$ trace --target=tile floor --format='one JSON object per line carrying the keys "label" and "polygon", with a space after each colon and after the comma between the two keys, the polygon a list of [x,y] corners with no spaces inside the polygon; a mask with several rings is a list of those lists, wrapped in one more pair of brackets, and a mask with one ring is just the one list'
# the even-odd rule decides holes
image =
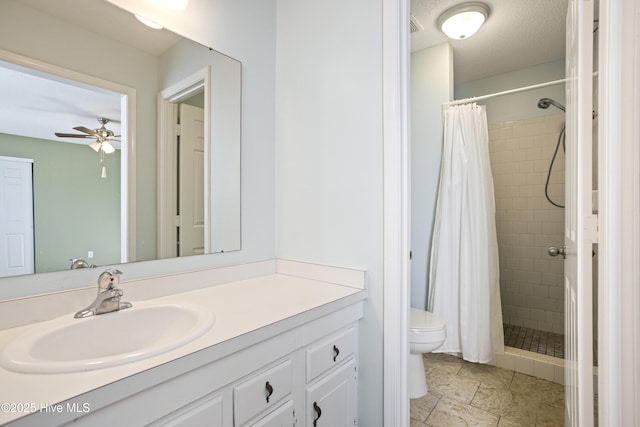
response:
{"label": "tile floor", "polygon": [[564,335],[551,332],[541,331],[521,326],[507,324],[503,324],[504,336],[504,344],[507,346],[538,353],[560,358],[564,358]]}
{"label": "tile floor", "polygon": [[430,390],[426,397],[411,400],[411,427],[495,426],[500,427],[531,426],[564,426],[564,386],[526,375],[488,365],[474,364],[449,355],[432,353],[425,355],[425,372]]}
{"label": "tile floor", "polygon": [[[520,326],[507,324],[503,324],[504,342],[506,346],[564,359],[565,355],[564,348],[564,335],[551,332],[542,331]],[[597,340],[594,340],[593,347],[593,360],[594,366],[598,366]]]}

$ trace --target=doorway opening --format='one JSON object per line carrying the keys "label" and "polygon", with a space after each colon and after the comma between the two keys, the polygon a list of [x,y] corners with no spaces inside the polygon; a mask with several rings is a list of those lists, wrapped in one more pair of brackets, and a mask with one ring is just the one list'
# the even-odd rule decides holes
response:
{"label": "doorway opening", "polygon": [[159,96],[158,190],[158,258],[169,258],[210,253],[210,185],[211,169],[209,104],[210,80],[210,69],[207,67],[162,91]]}

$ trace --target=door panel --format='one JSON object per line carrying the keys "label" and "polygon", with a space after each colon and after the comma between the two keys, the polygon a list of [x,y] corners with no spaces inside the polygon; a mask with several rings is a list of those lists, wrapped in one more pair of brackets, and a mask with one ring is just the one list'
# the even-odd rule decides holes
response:
{"label": "door panel", "polygon": [[0,277],[14,276],[34,273],[34,249],[33,214],[32,159],[16,159],[4,157],[0,159]]}
{"label": "door panel", "polygon": [[180,219],[179,234],[179,256],[197,255],[205,253],[205,229],[204,166],[205,162],[204,153],[204,109],[184,104],[180,104],[180,119],[179,166],[179,189],[178,202]]}
{"label": "door panel", "polygon": [[593,375],[592,248],[597,239],[597,217],[593,214],[592,201],[592,157],[593,41],[592,37],[594,4],[592,0],[570,0],[567,15],[567,55],[566,72],[567,76],[566,153],[565,253],[565,318],[566,350],[565,373],[566,395],[566,426],[593,426]]}

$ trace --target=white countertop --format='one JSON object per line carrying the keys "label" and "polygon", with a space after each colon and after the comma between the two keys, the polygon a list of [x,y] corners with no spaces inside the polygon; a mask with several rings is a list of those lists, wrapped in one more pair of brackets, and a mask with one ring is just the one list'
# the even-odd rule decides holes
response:
{"label": "white countertop", "polygon": [[[156,298],[146,302],[171,303],[187,303],[205,305],[215,314],[216,320],[212,328],[201,337],[179,348],[160,355],[128,364],[86,372],[58,374],[26,374],[0,369],[0,423],[4,424],[25,415],[25,404],[37,408],[61,402],[119,380],[224,342],[229,344],[219,358],[249,346],[258,340],[262,340],[364,299],[367,291],[357,288],[279,274],[264,276]],[[13,338],[33,325],[29,325],[0,331],[0,350]],[[7,411],[6,403],[13,404],[15,412]],[[131,301],[135,308],[136,301],[128,299],[126,293],[122,300]]]}

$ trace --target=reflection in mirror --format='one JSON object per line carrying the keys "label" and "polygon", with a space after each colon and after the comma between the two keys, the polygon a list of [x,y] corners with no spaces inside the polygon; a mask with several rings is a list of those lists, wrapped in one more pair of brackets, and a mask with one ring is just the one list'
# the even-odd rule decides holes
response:
{"label": "reflection in mirror", "polygon": [[[93,263],[112,264],[127,261],[127,217],[120,214],[127,211],[127,188],[121,189],[121,182],[127,182],[126,158],[120,154],[127,151],[127,116],[128,94],[114,91],[121,89],[115,84],[86,77],[93,85],[59,76],[69,74],[24,57],[4,54],[13,62],[0,61],[0,92],[4,94],[0,101],[0,154],[2,161],[0,199],[6,202],[0,205],[0,277],[56,271],[89,264],[72,261],[85,256]],[[102,114],[90,123],[80,112],[80,108]],[[75,122],[74,130],[58,128]],[[17,64],[28,64],[29,68]]]}
{"label": "reflection in mirror", "polygon": [[204,104],[210,89],[209,69],[205,69],[200,73],[165,90],[160,94],[159,137],[159,165],[163,173],[159,174],[158,209],[158,256],[162,258],[203,254],[209,252],[207,235],[210,224],[207,218],[208,209],[205,209],[208,191],[203,185],[208,179],[209,164],[207,158],[210,142],[206,111],[211,107]]}
{"label": "reflection in mirror", "polygon": [[[33,254],[33,273],[70,269],[72,259],[81,258],[92,264],[102,265],[194,254],[240,250],[240,62],[164,30],[158,31],[144,27],[129,13],[101,0],[63,0],[56,2],[45,0],[7,0],[0,3],[0,46],[4,69],[22,73],[23,78],[38,77],[45,83],[71,84],[69,93],[43,88],[39,102],[28,104],[26,96],[1,109],[22,113],[2,122],[27,129],[44,128],[44,134],[33,135],[22,130],[0,128],[0,157],[32,159],[34,227],[33,248],[22,252]],[[178,110],[176,99],[165,99],[157,95],[204,70],[207,76],[200,89],[203,113],[202,130],[208,141],[199,154],[203,179],[188,187],[198,195],[191,203],[195,208],[193,216],[203,244],[192,244],[191,250],[179,251],[179,226],[185,215],[177,216],[178,189],[168,197],[163,186],[178,167],[178,139],[172,149],[161,141],[168,137],[162,130],[170,125],[157,122],[158,102],[168,102]],[[109,142],[115,151],[89,149],[88,144],[101,145],[94,132],[102,127],[98,117],[111,119],[104,127],[114,134]],[[173,235],[176,242],[171,253],[161,253],[161,233]],[[30,62],[45,65],[55,76],[44,78],[27,67]],[[105,89],[104,85],[89,85],[91,79],[112,84],[122,90]],[[94,104],[91,100],[94,95],[109,98],[110,104]],[[37,145],[22,153],[17,152],[16,140],[25,148],[28,142]],[[87,134],[87,138],[54,136],[56,132],[63,134]],[[166,197],[177,200],[175,205],[161,205]],[[22,68],[15,66],[14,58],[23,58]],[[171,222],[160,223],[161,217],[172,217]],[[128,102],[124,88],[133,90]],[[127,113],[127,102],[133,110]]]}
{"label": "reflection in mirror", "polygon": [[180,128],[178,139],[178,192],[177,215],[179,222],[177,233],[177,256],[199,255],[209,252],[205,247],[205,224],[209,221],[205,221],[205,148],[206,144],[204,131],[205,123],[204,88],[199,88],[197,92],[178,104],[178,121]]}

